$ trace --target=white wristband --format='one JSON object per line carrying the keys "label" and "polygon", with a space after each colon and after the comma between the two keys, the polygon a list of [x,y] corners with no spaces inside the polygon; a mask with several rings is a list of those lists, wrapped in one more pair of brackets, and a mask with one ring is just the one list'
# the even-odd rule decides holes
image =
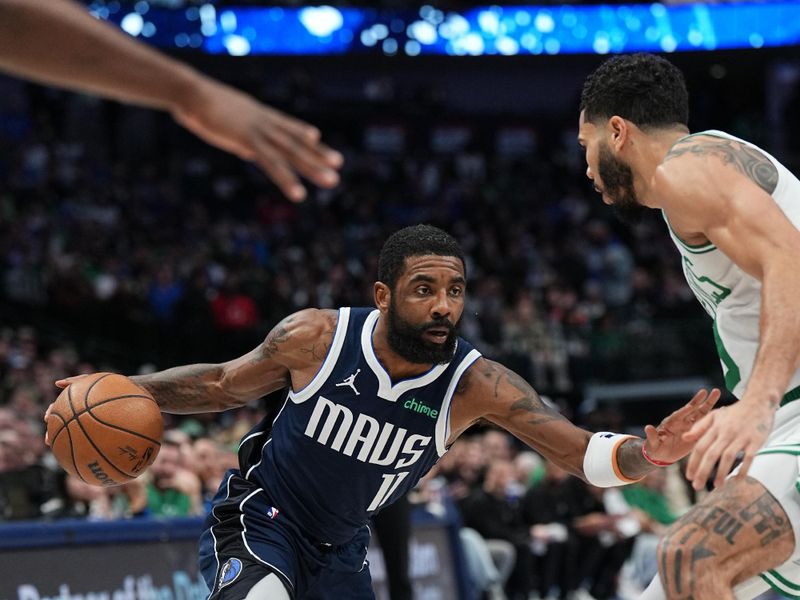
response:
{"label": "white wristband", "polygon": [[597,432],[590,439],[585,453],[583,465],[584,474],[588,482],[597,487],[613,487],[633,483],[639,480],[627,478],[620,470],[617,459],[617,452],[620,445],[626,440],[632,438],[636,439],[636,436],[626,435],[607,432]]}

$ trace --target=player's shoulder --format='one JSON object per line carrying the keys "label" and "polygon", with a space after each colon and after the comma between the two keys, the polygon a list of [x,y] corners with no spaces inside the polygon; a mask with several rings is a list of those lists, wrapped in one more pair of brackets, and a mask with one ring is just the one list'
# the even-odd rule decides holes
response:
{"label": "player's shoulder", "polygon": [[709,209],[716,210],[719,202],[723,199],[720,190],[727,176],[724,155],[731,150],[728,145],[732,140],[708,133],[699,133],[679,139],[670,147],[663,160],[655,170],[650,188],[655,203],[658,207],[692,213]]}
{"label": "player's shoulder", "polygon": [[476,396],[483,397],[487,388],[493,387],[501,375],[508,370],[501,364],[482,356],[480,356],[464,371],[456,387],[455,394],[459,396]]}
{"label": "player's shoulder", "polygon": [[702,208],[709,205],[716,210],[724,210],[724,204],[732,200],[738,194],[750,194],[757,187],[769,194],[773,193],[778,183],[779,175],[778,169],[767,153],[750,143],[720,131],[711,131],[700,133],[680,139],[670,149],[656,171],[653,183],[653,190],[668,203],[683,203],[685,209]]}
{"label": "player's shoulder", "polygon": [[306,308],[286,316],[275,326],[267,337],[267,341],[280,339],[285,349],[289,350],[306,345],[310,342],[325,342],[329,340],[335,331],[338,320],[338,311],[330,309]]}
{"label": "player's shoulder", "polygon": [[667,152],[658,170],[661,175],[674,176],[676,181],[684,180],[693,174],[709,177],[729,177],[731,168],[747,175],[748,165],[771,164],[765,152],[757,147],[741,139],[721,131],[710,130],[686,136],[676,141]]}
{"label": "player's shoulder", "polygon": [[668,150],[657,170],[656,175],[668,182],[679,182],[685,180],[687,175],[694,170],[699,174],[708,172],[708,159],[715,156],[719,156],[723,148],[729,146],[732,140],[711,133],[702,132],[679,138]]}
{"label": "player's shoulder", "polygon": [[338,321],[340,311],[333,309],[307,308],[296,312],[285,318],[282,322],[293,331],[294,335],[317,338],[326,333],[335,331]]}

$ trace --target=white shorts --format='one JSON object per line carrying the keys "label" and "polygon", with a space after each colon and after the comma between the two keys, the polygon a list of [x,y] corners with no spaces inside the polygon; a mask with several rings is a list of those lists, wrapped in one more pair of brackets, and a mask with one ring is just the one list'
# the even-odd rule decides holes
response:
{"label": "white shorts", "polygon": [[739,585],[734,589],[737,599],[744,600],[753,598],[770,587],[787,597],[800,598],[800,511],[800,400],[794,400],[779,408],[776,413],[773,429],[765,444],[754,459],[748,475],[760,482],[773,495],[789,517],[795,535],[795,551],[787,562]]}

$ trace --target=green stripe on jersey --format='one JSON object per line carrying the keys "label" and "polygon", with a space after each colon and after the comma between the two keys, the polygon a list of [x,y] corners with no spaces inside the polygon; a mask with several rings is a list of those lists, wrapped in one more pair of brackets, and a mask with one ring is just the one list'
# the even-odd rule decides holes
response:
{"label": "green stripe on jersey", "polygon": [[791,582],[774,570],[770,570],[761,574],[762,578],[775,589],[790,597],[796,598],[800,598],[800,587],[797,583]]}
{"label": "green stripe on jersey", "polygon": [[800,396],[800,386],[797,386],[785,394],[781,401],[780,405],[782,406],[792,401],[797,400]]}
{"label": "green stripe on jersey", "polygon": [[662,215],[669,229],[676,240],[689,252],[695,254],[702,254],[716,250],[716,246],[711,241],[701,244],[690,244],[682,239],[675,231],[670,223],[665,211],[662,208]]}

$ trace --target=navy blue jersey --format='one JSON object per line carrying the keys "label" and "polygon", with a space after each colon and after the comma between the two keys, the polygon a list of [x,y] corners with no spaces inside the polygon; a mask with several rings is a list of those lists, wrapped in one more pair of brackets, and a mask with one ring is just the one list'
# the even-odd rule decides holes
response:
{"label": "navy blue jersey", "polygon": [[340,308],[335,334],[327,355],[314,379],[303,389],[289,392],[286,402],[272,424],[265,420],[243,439],[240,460],[241,475],[264,490],[276,508],[304,529],[312,538],[324,543],[339,544],[351,539],[377,510],[408,492],[445,452],[449,429],[450,403],[459,379],[481,354],[460,337],[451,363],[436,366],[422,375],[393,383],[374,352],[372,336],[380,311],[366,308]]}

